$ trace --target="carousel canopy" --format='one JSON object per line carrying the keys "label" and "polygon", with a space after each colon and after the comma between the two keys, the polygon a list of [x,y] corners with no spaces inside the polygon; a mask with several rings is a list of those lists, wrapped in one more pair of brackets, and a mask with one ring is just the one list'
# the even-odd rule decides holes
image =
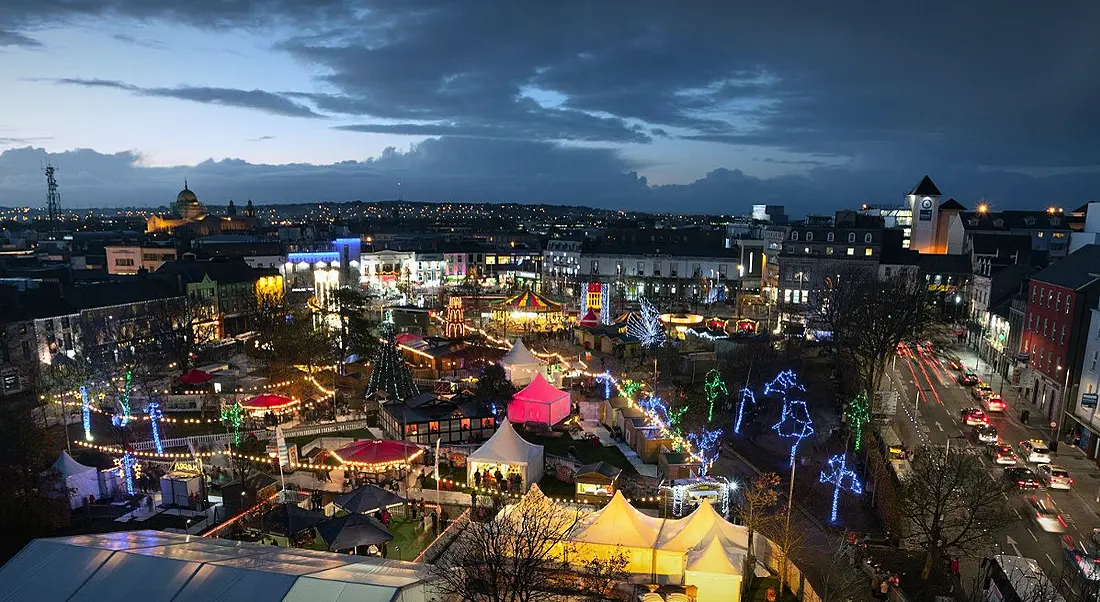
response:
{"label": "carousel canopy", "polygon": [[199,385],[211,381],[214,377],[206,372],[196,369],[192,369],[179,377],[179,381],[187,385]]}
{"label": "carousel canopy", "polygon": [[402,504],[405,500],[396,494],[371,484],[367,484],[350,492],[339,495],[332,501],[335,505],[351,513],[365,514],[393,506]]}
{"label": "carousel canopy", "polygon": [[498,303],[496,308],[504,310],[544,313],[561,312],[563,307],[559,304],[554,302],[531,291],[526,291]]}
{"label": "carousel canopy", "polygon": [[316,528],[331,550],[346,550],[361,545],[381,544],[392,540],[393,536],[386,526],[375,519],[363,514],[350,514],[330,519],[318,524]]}
{"label": "carousel canopy", "polygon": [[366,441],[359,441],[334,451],[333,454],[346,463],[365,464],[395,464],[409,461],[422,454],[421,449],[414,444],[401,441],[390,441],[368,440]]}
{"label": "carousel canopy", "polygon": [[270,394],[262,394],[241,403],[242,408],[249,410],[277,410],[297,404],[297,401],[285,396]]}

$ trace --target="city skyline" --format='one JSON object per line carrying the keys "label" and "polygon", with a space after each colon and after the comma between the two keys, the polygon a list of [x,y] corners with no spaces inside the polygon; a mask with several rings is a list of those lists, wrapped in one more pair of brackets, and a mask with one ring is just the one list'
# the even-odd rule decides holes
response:
{"label": "city skyline", "polygon": [[454,8],[433,5],[319,3],[181,4],[103,2],[8,4],[0,13],[0,52],[13,67],[4,76],[8,109],[0,120],[0,205],[38,205],[45,194],[41,168],[47,160],[58,165],[64,203],[68,207],[169,204],[187,177],[201,199],[213,205],[250,198],[262,203],[391,199],[561,203],[636,210],[739,213],[758,201],[785,205],[796,215],[867,203],[893,205],[927,172],[948,196],[970,206],[983,197],[997,210],[1060,204],[1070,209],[1090,199],[1100,183],[1100,154],[1093,144],[1100,122],[1090,103],[1100,85],[1089,29],[1099,9],[1082,3],[1039,15],[1036,7],[994,15],[945,3],[913,9],[809,4],[797,11],[735,5],[696,11],[635,5],[516,10],[508,5]]}

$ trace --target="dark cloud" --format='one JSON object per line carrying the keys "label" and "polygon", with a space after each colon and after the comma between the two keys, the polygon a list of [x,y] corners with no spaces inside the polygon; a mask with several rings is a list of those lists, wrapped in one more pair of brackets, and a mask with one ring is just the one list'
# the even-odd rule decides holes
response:
{"label": "dark cloud", "polygon": [[[897,204],[923,174],[899,169],[853,170],[813,166],[803,175],[760,179],[737,170],[717,169],[691,184],[652,186],[634,170],[638,167],[608,149],[568,147],[551,143],[460,138],[428,139],[404,153],[390,148],[377,157],[328,165],[263,165],[232,159],[181,167],[140,167],[140,155],[130,152],[105,155],[87,149],[47,155],[43,149],[23,148],[0,152],[0,197],[5,205],[41,205],[44,187],[40,168],[47,157],[55,166],[67,206],[160,206],[171,202],[185,177],[203,200],[213,205],[223,205],[231,198],[251,198],[261,203],[373,200],[395,199],[399,181],[407,200],[490,202],[540,202],[668,212],[677,211],[743,214],[752,203],[766,202],[786,205],[789,214],[828,213],[839,207],[854,207],[862,203]],[[1100,173],[1033,177],[1005,171],[976,172],[961,167],[931,174],[944,193],[972,206],[978,198],[988,199],[997,209],[1042,206],[1051,203],[1073,208],[1089,199],[1078,191],[1100,188]]]}
{"label": "dark cloud", "polygon": [[144,88],[113,80],[73,78],[61,78],[53,80],[57,84],[117,89],[144,96],[178,99],[201,103],[251,109],[282,116],[316,118],[324,117],[308,107],[282,95],[260,90],[246,90],[226,88],[179,86],[175,88]]}
{"label": "dark cloud", "polygon": [[11,146],[26,145],[44,141],[51,140],[53,137],[0,137],[0,146]]}
{"label": "dark cloud", "polygon": [[[939,0],[916,3],[838,1],[789,3],[605,1],[440,3],[434,0],[299,1],[285,0],[6,0],[0,8],[0,40],[29,38],[36,27],[97,17],[178,22],[199,27],[244,28],[271,34],[276,47],[316,68],[323,93],[296,94],[194,87],[140,89],[121,82],[84,82],[136,93],[245,107],[286,115],[312,117],[322,113],[354,117],[350,131],[475,139],[505,143],[525,141],[642,142],[669,137],[747,147],[763,158],[779,150],[848,165],[844,169],[818,165],[806,174],[852,195],[881,194],[886,185],[902,190],[914,176],[928,172],[960,177],[959,188],[1001,190],[989,174],[1025,189],[1038,180],[1076,197],[1084,191],[1064,189],[1071,181],[1091,181],[1090,169],[1100,164],[1100,110],[1100,58],[1094,30],[1100,19],[1100,2],[1041,3],[1007,0],[992,10],[982,4]],[[719,170],[717,179],[730,185],[791,195],[822,192],[799,182],[734,178]],[[1080,171],[1042,180],[1025,177],[1039,169]],[[527,189],[531,198],[551,192],[532,181]]]}
{"label": "dark cloud", "polygon": [[270,135],[261,136],[249,139],[250,142],[260,142],[265,141],[272,140],[276,138],[276,136]]}
{"label": "dark cloud", "polygon": [[28,36],[21,33],[0,28],[0,48],[9,47],[38,48],[42,46],[40,42]]}

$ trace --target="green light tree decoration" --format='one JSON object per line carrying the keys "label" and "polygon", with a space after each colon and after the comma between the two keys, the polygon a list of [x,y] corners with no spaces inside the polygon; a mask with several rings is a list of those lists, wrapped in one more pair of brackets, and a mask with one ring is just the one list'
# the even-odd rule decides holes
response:
{"label": "green light tree decoration", "polygon": [[861,392],[852,400],[847,405],[845,409],[845,415],[848,421],[850,433],[855,435],[854,451],[859,451],[861,447],[863,429],[870,421],[871,417],[870,404],[865,394]]}
{"label": "green light tree decoration", "polygon": [[240,428],[243,423],[245,414],[240,402],[235,402],[231,407],[222,410],[221,415],[221,420],[227,427],[232,428],[234,445],[239,447],[240,443]]}
{"label": "green light tree decoration", "polygon": [[384,322],[381,326],[381,334],[383,339],[374,358],[371,375],[366,389],[368,396],[378,391],[385,391],[390,397],[403,400],[414,397],[418,394],[418,390],[413,380],[411,372],[400,351],[396,339],[396,330],[392,322]]}
{"label": "green light tree decoration", "polygon": [[713,415],[715,403],[719,398],[728,397],[729,393],[720,373],[717,369],[712,369],[707,374],[704,389],[708,404],[707,422],[713,421]]}
{"label": "green light tree decoration", "polygon": [[636,395],[643,387],[643,383],[625,379],[621,381],[621,390],[624,397],[634,399]]}

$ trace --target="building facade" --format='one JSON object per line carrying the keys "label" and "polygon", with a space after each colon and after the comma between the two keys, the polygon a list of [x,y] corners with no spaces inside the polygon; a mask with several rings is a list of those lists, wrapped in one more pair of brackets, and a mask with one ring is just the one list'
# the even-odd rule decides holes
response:
{"label": "building facade", "polygon": [[106,258],[107,272],[112,275],[134,275],[140,272],[154,272],[165,263],[177,259],[177,252],[173,247],[158,245],[109,245],[104,247]]}

